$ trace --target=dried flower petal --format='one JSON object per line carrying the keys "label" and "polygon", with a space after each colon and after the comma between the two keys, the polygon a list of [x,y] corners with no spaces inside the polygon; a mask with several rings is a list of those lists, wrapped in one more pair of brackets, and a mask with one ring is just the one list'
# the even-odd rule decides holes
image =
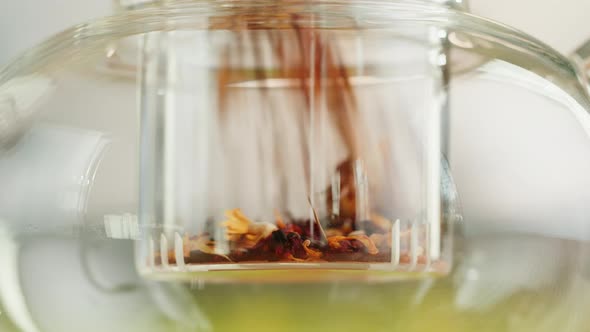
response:
{"label": "dried flower petal", "polygon": [[200,236],[195,240],[197,241],[191,241],[189,247],[190,245],[191,250],[198,250],[208,254],[215,254],[215,250],[214,249],[215,247],[214,242],[210,241],[209,236]]}
{"label": "dried flower petal", "polygon": [[345,236],[333,236],[328,238],[328,243],[329,247],[337,249],[341,247],[341,243],[340,242],[347,239],[347,237]]}
{"label": "dried flower petal", "polygon": [[[218,256],[226,260],[231,261],[226,255],[220,254],[215,251],[215,242],[211,240],[209,235],[205,234],[198,236],[189,237],[186,233],[183,238],[183,253],[184,257],[188,257],[195,256],[195,252],[200,252],[207,255]],[[172,251],[172,255],[174,255],[174,251]]]}
{"label": "dried flower petal", "polygon": [[272,224],[263,222],[253,222],[244,215],[240,209],[234,209],[226,212],[225,214],[228,219],[222,223],[226,228],[226,239],[232,242],[239,244],[239,247],[248,248],[252,248],[261,240],[269,236],[273,231],[278,230],[276,226]]}
{"label": "dried flower petal", "polygon": [[303,243],[303,247],[309,259],[313,260],[320,259],[322,255],[322,253],[313,249],[309,248],[311,241],[309,240],[305,240]]}
{"label": "dried flower petal", "polygon": [[239,208],[225,212],[225,216],[229,219],[221,224],[227,228],[227,234],[244,234],[248,232],[249,227],[252,222],[243,214]]}
{"label": "dried flower petal", "polygon": [[355,247],[354,243],[346,243],[349,241],[355,240],[363,244],[366,248],[369,254],[374,255],[378,254],[379,251],[373,242],[365,235],[357,235],[353,236],[335,236],[328,239],[328,245],[334,249],[338,249],[342,248],[345,244],[353,248]]}
{"label": "dried flower petal", "polygon": [[357,235],[353,236],[349,236],[349,238],[357,240],[361,242],[365,245],[368,250],[369,254],[374,255],[375,255],[379,253],[379,251],[371,239],[365,235]]}
{"label": "dried flower petal", "polygon": [[334,228],[331,228],[326,231],[326,236],[327,234],[328,238],[336,236],[344,236],[344,232],[342,230]]}
{"label": "dried flower petal", "polygon": [[285,254],[285,257],[287,260],[299,262],[303,262],[305,261],[304,259],[300,259],[295,257],[291,254],[287,254],[286,256]]}
{"label": "dried flower petal", "polygon": [[252,223],[249,225],[248,232],[249,234],[258,236],[258,238],[262,238],[267,236],[278,229],[277,226],[269,223]]}

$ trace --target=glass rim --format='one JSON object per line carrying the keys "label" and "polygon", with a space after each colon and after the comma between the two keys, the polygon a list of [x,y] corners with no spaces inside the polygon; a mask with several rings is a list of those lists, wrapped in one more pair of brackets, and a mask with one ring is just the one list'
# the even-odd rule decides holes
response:
{"label": "glass rim", "polygon": [[338,16],[338,10],[345,8],[353,10],[346,13],[348,18],[363,19],[371,19],[370,28],[391,28],[400,24],[421,24],[456,31],[465,31],[488,37],[507,45],[515,52],[526,53],[535,57],[563,77],[575,80],[578,86],[576,90],[590,103],[584,79],[579,70],[571,60],[541,41],[519,30],[495,21],[435,3],[415,0],[315,0],[311,3],[307,0],[291,0],[279,3],[266,0],[176,0],[149,5],[135,10],[124,11],[73,26],[58,33],[24,52],[0,68],[0,86],[15,77],[33,73],[61,58],[81,58],[91,53],[85,53],[114,40],[151,32],[196,29],[195,23],[198,18],[208,18],[214,15],[224,15],[251,8],[287,7],[302,8],[307,12],[320,12],[329,18]]}

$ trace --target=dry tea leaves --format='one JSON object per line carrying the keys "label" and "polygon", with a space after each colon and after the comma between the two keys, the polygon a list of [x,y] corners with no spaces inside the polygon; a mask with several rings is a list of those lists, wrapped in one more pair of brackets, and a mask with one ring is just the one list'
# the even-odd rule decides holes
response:
{"label": "dry tea leaves", "polygon": [[226,238],[231,242],[233,242],[244,248],[250,248],[256,246],[262,239],[268,237],[273,231],[277,230],[277,226],[270,223],[260,222],[253,222],[244,215],[240,209],[234,209],[226,212],[225,214],[228,219],[221,224],[226,227]]}

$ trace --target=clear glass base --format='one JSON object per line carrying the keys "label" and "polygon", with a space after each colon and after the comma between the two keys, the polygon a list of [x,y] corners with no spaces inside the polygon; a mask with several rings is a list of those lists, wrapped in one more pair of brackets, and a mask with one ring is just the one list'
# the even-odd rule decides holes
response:
{"label": "clear glass base", "polygon": [[431,277],[441,277],[449,273],[450,265],[441,261],[437,261],[430,264],[402,265],[395,265],[388,263],[367,264],[363,263],[324,263],[320,264],[308,263],[265,263],[233,264],[208,264],[187,266],[183,268],[176,266],[145,268],[139,270],[141,274],[151,279],[164,281],[185,280],[212,283],[277,283],[346,281],[384,282]]}

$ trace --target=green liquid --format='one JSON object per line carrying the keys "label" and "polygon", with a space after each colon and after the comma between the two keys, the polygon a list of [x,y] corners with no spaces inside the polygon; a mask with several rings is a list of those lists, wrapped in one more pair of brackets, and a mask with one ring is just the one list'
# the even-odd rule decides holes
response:
{"label": "green liquid", "polygon": [[[342,332],[351,331],[455,331],[561,331],[564,326],[572,323],[572,311],[581,308],[565,308],[558,295],[549,289],[542,292],[520,291],[488,307],[476,309],[458,308],[455,301],[457,291],[450,278],[436,279],[430,289],[426,291],[424,281],[405,281],[392,284],[358,285],[353,284],[293,285],[209,285],[190,291],[214,331],[254,331],[258,332],[332,331]],[[576,322],[581,327],[590,325]],[[590,323],[590,319],[583,318],[586,323]]]}
{"label": "green liquid", "polygon": [[[447,276],[370,283],[365,281],[342,281],[286,283],[198,283],[149,281],[138,284],[136,288],[108,294],[102,301],[92,302],[93,309],[73,307],[68,299],[80,296],[89,301],[94,301],[95,292],[62,294],[64,298],[56,298],[51,302],[61,309],[47,308],[53,315],[45,320],[38,318],[39,308],[31,311],[31,321],[40,324],[40,332],[62,332],[79,331],[82,325],[87,332],[211,332],[316,332],[378,332],[382,331],[427,332],[470,332],[474,331],[507,332],[586,332],[590,326],[590,279],[584,266],[588,259],[586,245],[558,240],[519,237],[512,240],[522,246],[512,246],[510,240],[491,247],[482,246],[481,239],[474,241],[480,249],[466,256],[464,264],[459,259],[454,272]],[[8,303],[0,303],[0,332],[21,332],[4,306]],[[465,288],[470,279],[477,291],[465,297]],[[491,269],[474,269],[470,264],[478,261],[485,266],[492,262]],[[83,320],[90,315],[97,315],[100,326]],[[269,278],[269,271],[253,271]],[[519,251],[526,251],[527,255],[517,257]],[[43,324],[53,326],[52,330],[44,329]],[[523,274],[508,265],[520,267]],[[549,255],[553,249],[558,255]],[[530,257],[540,258],[531,262]],[[286,271],[295,274],[302,271]],[[46,281],[40,275],[39,282]],[[524,264],[502,264],[507,262]]]}

